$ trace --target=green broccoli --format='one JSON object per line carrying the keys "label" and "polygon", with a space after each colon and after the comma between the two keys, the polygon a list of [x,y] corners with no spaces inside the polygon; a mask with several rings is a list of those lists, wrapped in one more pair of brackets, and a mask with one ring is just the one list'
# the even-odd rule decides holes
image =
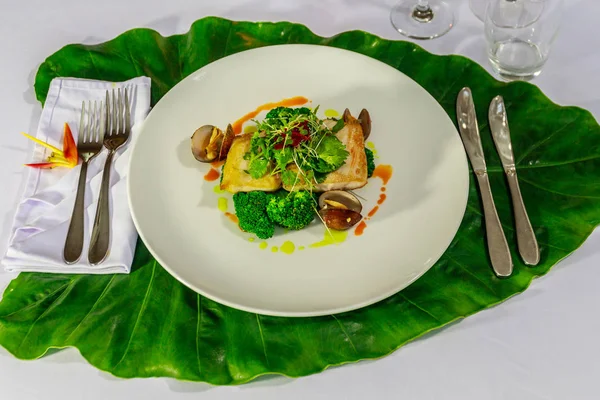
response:
{"label": "green broccoli", "polygon": [[367,164],[368,178],[372,177],[375,167],[374,159],[374,155],[373,151],[366,147],[365,146],[365,151],[367,162]]}
{"label": "green broccoli", "polygon": [[295,230],[300,230],[312,222],[315,215],[315,198],[307,191],[297,191],[291,192],[281,191],[276,194],[272,195],[267,205],[267,213],[271,220],[283,227]]}
{"label": "green broccoli", "polygon": [[273,236],[275,227],[274,223],[267,214],[267,205],[271,195],[262,191],[253,191],[249,192],[238,192],[233,195],[234,208],[239,221],[239,225],[241,229],[247,232],[254,233],[259,239],[267,239]]}

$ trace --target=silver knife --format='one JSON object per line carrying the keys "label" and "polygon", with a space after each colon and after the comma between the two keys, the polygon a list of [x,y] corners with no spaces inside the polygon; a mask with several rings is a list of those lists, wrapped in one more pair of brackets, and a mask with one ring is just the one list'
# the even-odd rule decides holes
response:
{"label": "silver knife", "polygon": [[478,182],[482,198],[489,254],[494,271],[498,277],[507,277],[511,275],[513,270],[513,264],[510,251],[494,202],[492,194],[480,137],[472,94],[470,89],[466,87],[459,92],[457,103],[457,116],[460,134],[465,148]]}
{"label": "silver knife", "polygon": [[517,240],[519,252],[525,264],[532,265],[537,265],[540,260],[540,253],[537,241],[522,198],[518,181],[507,118],[505,105],[501,96],[497,96],[491,101],[489,109],[489,121],[493,139],[501,160],[509,185],[513,206],[515,220]]}

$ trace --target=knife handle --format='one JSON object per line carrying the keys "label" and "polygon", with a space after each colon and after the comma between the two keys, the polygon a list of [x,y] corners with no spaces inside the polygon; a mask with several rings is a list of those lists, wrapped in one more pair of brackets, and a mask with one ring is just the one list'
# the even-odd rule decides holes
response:
{"label": "knife handle", "polygon": [[515,169],[507,169],[506,174],[511,195],[514,212],[518,248],[521,256],[525,264],[530,265],[537,265],[540,260],[540,253],[536,237],[529,219],[521,194]]}
{"label": "knife handle", "polygon": [[502,277],[507,277],[511,275],[513,270],[513,264],[512,259],[508,245],[495,205],[492,194],[488,175],[484,172],[478,172],[476,174],[482,197],[486,230],[488,248],[493,268],[497,276]]}

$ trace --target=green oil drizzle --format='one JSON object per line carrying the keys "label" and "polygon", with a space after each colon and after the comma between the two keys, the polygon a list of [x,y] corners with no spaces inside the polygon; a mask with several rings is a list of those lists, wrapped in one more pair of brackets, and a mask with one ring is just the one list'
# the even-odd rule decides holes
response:
{"label": "green oil drizzle", "polygon": [[253,237],[249,237],[248,240],[250,242],[254,242],[255,240],[255,238]]}
{"label": "green oil drizzle", "polygon": [[272,252],[274,253],[278,252],[278,248],[277,246],[273,246],[271,249]]}
{"label": "green oil drizzle", "polygon": [[220,211],[225,212],[228,210],[228,199],[224,197],[220,197],[219,199],[218,197],[218,208]]}
{"label": "green oil drizzle", "polygon": [[266,242],[262,242],[261,244],[260,242],[259,248],[263,250],[264,250],[268,247],[268,243]]}
{"label": "green oil drizzle", "polygon": [[334,244],[339,244],[345,241],[348,235],[348,231],[340,231],[330,230],[329,232],[325,231],[324,235],[324,239],[322,241],[311,244],[309,247],[314,248],[321,247]]}
{"label": "green oil drizzle", "polygon": [[299,245],[298,250],[303,251],[301,250],[305,250],[305,246],[300,246]]}
{"label": "green oil drizzle", "polygon": [[244,128],[244,133],[253,133],[257,131],[257,129],[256,125],[249,125]]}
{"label": "green oil drizzle", "polygon": [[217,194],[221,194],[225,193],[225,191],[220,189],[220,185],[218,183],[215,187],[214,185],[213,192]]}
{"label": "green oil drizzle", "polygon": [[292,254],[295,250],[295,245],[291,241],[287,241],[282,244],[281,249],[282,252],[288,254]]}
{"label": "green oil drizzle", "polygon": [[375,147],[374,143],[372,141],[368,141],[366,144],[366,148],[367,146],[371,151],[372,149],[373,155],[376,158],[380,157],[378,155],[377,149]]}
{"label": "green oil drizzle", "polygon": [[328,109],[324,111],[324,115],[329,118],[336,117],[340,116],[339,112],[333,109]]}

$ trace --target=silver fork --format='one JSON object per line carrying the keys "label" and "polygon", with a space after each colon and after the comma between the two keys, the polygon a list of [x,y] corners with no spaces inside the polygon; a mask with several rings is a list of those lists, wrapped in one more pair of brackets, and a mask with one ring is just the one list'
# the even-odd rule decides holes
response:
{"label": "silver fork", "polygon": [[109,152],[104,167],[100,193],[95,218],[88,255],[88,260],[92,265],[96,265],[104,261],[107,255],[110,242],[109,193],[110,187],[110,176],[112,160],[116,150],[126,142],[130,134],[130,108],[128,92],[127,88],[124,89],[124,100],[121,94],[121,90],[119,87],[117,97],[113,88],[111,98],[109,98],[109,91],[106,92],[106,98],[107,110],[112,110],[106,114],[106,134],[104,138],[104,145]]}
{"label": "silver fork", "polygon": [[99,108],[97,102],[88,101],[87,111],[85,100],[82,104],[81,116],[78,129],[77,152],[82,161],[75,201],[63,252],[64,261],[68,264],[76,263],[79,259],[82,251],[84,239],[84,206],[86,179],[88,163],[94,157],[102,150],[105,127],[103,124],[101,115],[103,109],[101,100]]}

